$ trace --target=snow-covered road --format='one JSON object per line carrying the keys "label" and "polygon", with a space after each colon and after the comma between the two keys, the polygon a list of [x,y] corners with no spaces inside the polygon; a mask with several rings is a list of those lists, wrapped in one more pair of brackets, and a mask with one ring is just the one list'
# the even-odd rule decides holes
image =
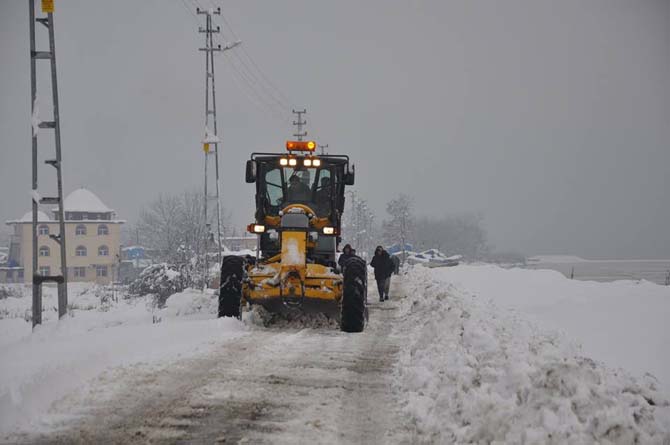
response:
{"label": "snow-covered road", "polygon": [[[373,282],[370,287],[370,322],[363,334],[344,334],[334,326],[307,327],[294,323],[261,326],[258,312],[245,313],[245,322],[215,319],[215,297],[192,290],[169,298],[166,309],[156,311],[134,301],[102,310],[88,309],[63,322],[54,323],[35,334],[10,337],[0,348],[4,360],[0,367],[0,442],[18,443],[443,443],[670,444],[670,404],[663,385],[668,375],[644,375],[638,371],[655,365],[652,361],[629,369],[599,361],[582,349],[568,322],[564,333],[532,316],[536,305],[567,301],[596,318],[605,300],[611,312],[631,312],[630,301],[645,301],[656,314],[668,313],[670,289],[650,284],[582,284],[539,271],[511,271],[483,265],[440,270],[415,267],[393,280],[392,301],[378,304]],[[669,333],[650,323],[636,326],[638,336],[661,336],[647,347],[664,343]],[[509,308],[510,296],[523,291],[537,296],[526,305],[517,297]],[[619,357],[629,357],[626,344],[612,343]],[[615,324],[600,323],[594,327],[602,334],[619,327]],[[8,329],[21,321],[14,318],[0,321]],[[3,305],[21,308],[19,298]],[[550,319],[559,325],[564,318],[559,316]],[[565,291],[554,295],[550,290],[559,287]],[[163,320],[153,325],[151,317]]]}
{"label": "snow-covered road", "polygon": [[[398,346],[390,334],[398,309],[397,304],[381,306],[371,305],[371,321],[363,335],[345,334],[334,328],[309,329],[252,327],[249,333],[233,341],[219,345],[205,355],[177,361],[159,369],[110,372],[89,392],[59,402],[52,410],[51,418],[75,419],[64,423],[66,428],[37,435],[27,434],[11,438],[23,442],[66,443],[218,443],[263,443],[284,444],[307,443],[412,443],[411,429],[392,392],[392,373]],[[113,395],[108,394],[108,386],[116,388]]]}

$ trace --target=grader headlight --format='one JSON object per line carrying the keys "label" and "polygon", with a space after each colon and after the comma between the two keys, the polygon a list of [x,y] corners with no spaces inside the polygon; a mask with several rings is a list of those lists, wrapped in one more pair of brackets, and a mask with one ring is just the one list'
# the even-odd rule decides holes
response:
{"label": "grader headlight", "polygon": [[287,166],[288,164],[288,159],[286,158],[281,158],[279,162],[281,166]]}
{"label": "grader headlight", "polygon": [[326,235],[334,235],[335,233],[335,228],[333,227],[325,226],[327,227],[323,227],[323,234]]}
{"label": "grader headlight", "polygon": [[259,224],[249,224],[247,227],[248,232],[257,234],[261,234],[265,232],[266,229],[265,225]]}

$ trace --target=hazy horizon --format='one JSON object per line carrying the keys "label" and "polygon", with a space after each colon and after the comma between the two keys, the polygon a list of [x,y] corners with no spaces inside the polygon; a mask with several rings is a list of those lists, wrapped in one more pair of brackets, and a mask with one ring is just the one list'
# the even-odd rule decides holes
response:
{"label": "hazy horizon", "polygon": [[[636,2],[598,0],[594,1],[426,2],[383,1],[322,3],[296,0],[283,2],[202,2],[217,4],[236,34],[232,35],[223,20],[219,43],[242,39],[244,50],[267,78],[245,79],[257,88],[245,86],[244,64],[230,54],[216,59],[218,125],[221,138],[222,198],[239,233],[253,218],[253,187],[244,183],[244,163],[252,151],[280,151],[292,132],[290,106],[307,108],[308,136],[329,145],[329,152],[349,154],[357,166],[356,191],[371,204],[378,220],[384,219],[386,202],[402,192],[413,197],[418,217],[481,213],[491,242],[497,250],[513,250],[528,254],[568,254],[593,259],[621,258],[670,259],[670,1],[656,0]],[[122,218],[134,223],[141,208],[161,194],[202,187],[204,82],[203,36],[196,31],[204,19],[191,16],[193,1],[115,1],[58,0],[55,19],[65,194],[83,185],[94,192]],[[0,222],[20,217],[30,209],[30,86],[27,1],[0,1]],[[43,120],[49,116],[48,89],[40,93]],[[42,132],[39,148],[50,154],[49,132]],[[39,167],[43,184],[53,184],[47,165]],[[41,63],[40,85],[46,85],[47,62]]]}

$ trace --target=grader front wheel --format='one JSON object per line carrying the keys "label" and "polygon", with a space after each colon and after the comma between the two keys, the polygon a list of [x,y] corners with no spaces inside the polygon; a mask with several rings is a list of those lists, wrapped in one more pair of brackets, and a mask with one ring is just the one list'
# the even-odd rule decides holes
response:
{"label": "grader front wheel", "polygon": [[366,275],[366,262],[357,256],[348,260],[344,266],[343,291],[340,328],[343,332],[363,332],[365,323],[366,297],[367,280]]}
{"label": "grader front wheel", "polygon": [[240,308],[241,302],[244,259],[238,256],[227,256],[222,259],[221,276],[219,295],[218,317],[232,317],[241,318],[241,312]]}

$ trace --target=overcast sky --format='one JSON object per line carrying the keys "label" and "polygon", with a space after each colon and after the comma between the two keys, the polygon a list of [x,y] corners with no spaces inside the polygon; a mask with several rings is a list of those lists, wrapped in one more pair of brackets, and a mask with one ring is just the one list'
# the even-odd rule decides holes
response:
{"label": "overcast sky", "polygon": [[[217,2],[253,62],[244,55],[217,58],[217,100],[222,147],[223,199],[240,229],[253,219],[253,187],[243,182],[244,162],[252,151],[280,151],[291,132],[287,106],[306,107],[309,133],[333,152],[349,154],[357,165],[357,191],[370,201],[379,219],[384,217],[385,203],[400,192],[414,196],[417,214],[436,216],[474,211],[482,214],[492,242],[500,249],[513,249],[528,253],[560,253],[594,257],[670,258],[670,2],[664,0],[462,1],[235,1]],[[203,157],[199,142],[203,134],[204,58],[196,18],[186,9],[193,9],[193,0],[56,0],[55,22],[66,193],[82,185],[93,191],[122,218],[134,222],[141,206],[161,194],[202,186]],[[20,217],[30,207],[30,101],[28,1],[0,0],[0,220]],[[48,120],[48,83],[41,77],[42,119]],[[49,166],[43,166],[42,195],[48,195]],[[43,131],[39,145],[48,153],[51,133]],[[233,39],[227,26],[222,37]],[[240,73],[256,71],[256,78]]]}

